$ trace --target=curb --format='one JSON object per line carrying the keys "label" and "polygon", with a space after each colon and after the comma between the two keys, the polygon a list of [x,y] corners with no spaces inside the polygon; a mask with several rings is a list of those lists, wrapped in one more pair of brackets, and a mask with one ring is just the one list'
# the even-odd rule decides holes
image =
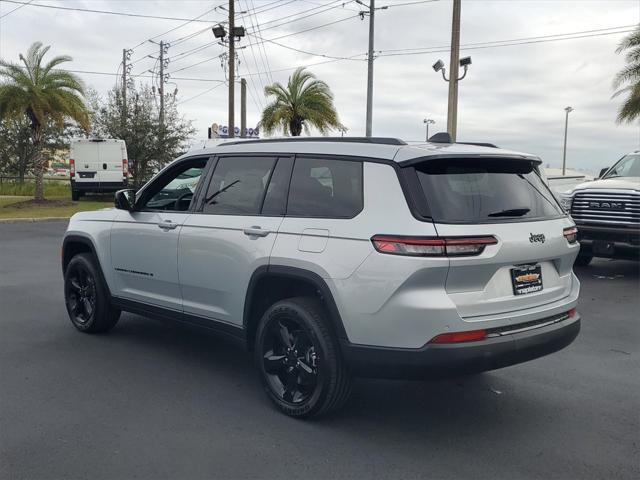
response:
{"label": "curb", "polygon": [[40,217],[38,218],[10,218],[4,219],[0,218],[0,224],[23,223],[46,222],[60,221],[65,220],[69,220],[71,217]]}

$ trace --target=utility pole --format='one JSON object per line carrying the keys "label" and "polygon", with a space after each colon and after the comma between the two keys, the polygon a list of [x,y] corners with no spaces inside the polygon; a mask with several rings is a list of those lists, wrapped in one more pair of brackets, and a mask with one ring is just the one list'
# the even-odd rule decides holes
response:
{"label": "utility pole", "polygon": [[240,134],[241,138],[246,138],[246,81],[243,77],[241,80],[241,119]]}
{"label": "utility pole", "polygon": [[229,71],[229,82],[228,115],[228,134],[229,138],[235,138],[235,107],[234,103],[235,89],[235,38],[234,34],[235,28],[235,0],[229,0],[229,5],[228,9],[229,17],[229,63],[228,67]]}
{"label": "utility pole", "polygon": [[573,108],[570,106],[568,106],[564,109],[566,113],[565,118],[564,144],[563,151],[562,174],[564,177],[566,170],[566,155],[567,139],[568,123],[568,119],[569,113],[573,111]]}
{"label": "utility pole", "polygon": [[124,133],[126,127],[127,105],[127,59],[128,53],[127,49],[123,49],[122,64],[123,73],[122,74],[122,101],[121,124],[121,128]]}
{"label": "utility pole", "polygon": [[457,114],[458,92],[459,53],[460,37],[460,28],[461,0],[453,0],[452,32],[451,41],[451,53],[449,66],[450,70],[449,75],[450,79],[449,84],[447,129],[453,142],[456,142],[457,128]]}
{"label": "utility pole", "polygon": [[160,102],[159,121],[160,136],[163,137],[164,131],[164,80],[165,82],[164,73],[164,42],[160,41],[159,67],[160,82],[159,89]]}
{"label": "utility pole", "polygon": [[368,66],[367,89],[366,123],[366,137],[372,137],[372,112],[373,90],[374,46],[374,30],[375,0],[369,0],[369,30],[368,53]]}

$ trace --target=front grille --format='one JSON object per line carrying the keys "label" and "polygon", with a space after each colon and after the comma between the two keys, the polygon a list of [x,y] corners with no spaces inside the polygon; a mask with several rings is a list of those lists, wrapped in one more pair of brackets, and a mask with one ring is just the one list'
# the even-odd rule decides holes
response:
{"label": "front grille", "polygon": [[625,226],[640,226],[640,192],[630,191],[610,191],[598,189],[593,189],[577,192],[574,197],[571,208],[571,215],[575,221],[579,224],[614,225]]}

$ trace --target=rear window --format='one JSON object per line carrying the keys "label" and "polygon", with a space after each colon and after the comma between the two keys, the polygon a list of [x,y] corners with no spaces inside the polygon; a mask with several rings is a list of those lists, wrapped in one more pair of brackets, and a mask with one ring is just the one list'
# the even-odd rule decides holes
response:
{"label": "rear window", "polygon": [[420,189],[426,198],[433,221],[447,223],[491,223],[509,221],[543,219],[563,216],[563,212],[550,191],[534,169],[534,165],[530,162],[511,160],[467,159],[469,160],[437,160],[425,162],[414,167]]}

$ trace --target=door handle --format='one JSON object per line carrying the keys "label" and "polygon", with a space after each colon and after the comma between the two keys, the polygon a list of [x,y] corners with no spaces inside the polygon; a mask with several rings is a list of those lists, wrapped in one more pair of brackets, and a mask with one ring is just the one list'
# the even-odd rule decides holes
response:
{"label": "door handle", "polygon": [[267,236],[270,232],[269,230],[263,229],[259,226],[251,226],[253,227],[245,228],[243,231],[244,234],[248,236],[254,236],[263,237]]}
{"label": "door handle", "polygon": [[173,223],[171,220],[167,219],[168,220],[162,220],[159,224],[158,222],[158,227],[164,230],[171,230],[175,229],[178,225],[177,223]]}

